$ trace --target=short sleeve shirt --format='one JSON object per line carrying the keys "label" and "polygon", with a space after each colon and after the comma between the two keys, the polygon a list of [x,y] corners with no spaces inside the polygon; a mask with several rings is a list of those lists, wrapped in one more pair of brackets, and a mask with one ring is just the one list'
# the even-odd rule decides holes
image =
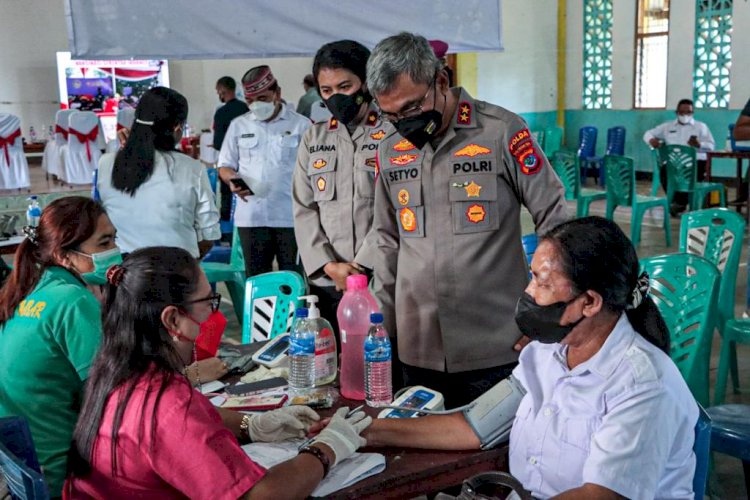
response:
{"label": "short sleeve shirt", "polygon": [[568,370],[565,345],[533,342],[521,352],[519,364],[512,374],[527,391],[517,411],[510,438],[510,471],[534,497],[547,498],[589,483],[600,485],[628,498],[693,499],[692,482],[695,471],[694,428],[698,418],[698,407],[686,384],[671,359],[636,332],[624,313],[600,350],[590,360]]}
{"label": "short sleeve shirt", "polygon": [[76,422],[85,379],[101,340],[100,306],[93,294],[70,272],[60,267],[50,267],[44,273],[38,285],[19,305],[13,317],[0,327],[0,417],[19,415],[25,417],[28,421],[39,460],[52,496],[60,496],[66,471],[67,455]]}
{"label": "short sleeve shirt", "polygon": [[102,203],[118,233],[118,245],[123,252],[131,252],[137,249],[152,246],[171,246],[185,249],[195,257],[199,256],[198,241],[205,240],[211,241],[220,239],[219,213],[205,167],[198,161],[178,152],[156,152],[153,173],[136,191],[133,196],[112,187],[112,176],[116,153],[104,154],[99,162],[97,185]]}
{"label": "short sleeve shirt", "polygon": [[232,120],[248,112],[248,107],[246,103],[235,98],[222,105],[216,112],[214,116],[214,131],[213,146],[216,151],[220,151],[224,139],[227,131]]}
{"label": "short sleeve shirt", "polygon": [[244,201],[237,196],[234,217],[236,227],[264,227],[293,228],[292,201],[292,179],[301,137],[312,124],[309,119],[295,112],[284,103],[280,112],[271,122],[257,120],[251,111],[233,120],[229,127],[219,157],[218,166],[234,169],[245,181],[254,193]]}
{"label": "short sleeve shirt", "polygon": [[[176,374],[166,387],[157,406],[156,397],[164,376],[150,371],[139,380],[124,413],[117,440],[117,476],[113,477],[111,455],[113,422],[118,399],[128,389],[125,385],[118,387],[109,397],[94,446],[91,475],[73,479],[66,484],[66,496],[72,498],[145,499],[236,499],[252,488],[265,474],[265,469],[251,461],[228,429],[223,425],[220,417],[207,398],[191,387],[183,376]],[[155,430],[151,431],[151,417],[155,417]]]}

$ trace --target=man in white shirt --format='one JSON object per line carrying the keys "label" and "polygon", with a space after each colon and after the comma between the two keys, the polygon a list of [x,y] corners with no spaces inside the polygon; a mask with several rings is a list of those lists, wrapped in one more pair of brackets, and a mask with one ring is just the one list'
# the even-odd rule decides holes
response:
{"label": "man in white shirt", "polygon": [[[693,116],[694,112],[693,100],[681,99],[678,104],[676,111],[676,120],[666,122],[645,132],[643,140],[653,148],[659,148],[662,144],[673,145],[688,145],[697,149],[697,166],[698,180],[702,181],[704,177],[706,155],[706,151],[713,151],[715,147],[714,139],[709,129],[705,123],[695,120]],[[670,211],[671,215],[675,216],[685,210],[687,202],[687,193],[676,193]],[[662,167],[660,174],[662,185],[666,190],[667,181],[666,169]]]}
{"label": "man in white shirt", "polygon": [[269,67],[264,65],[252,68],[242,78],[245,99],[249,106],[249,112],[236,118],[231,122],[222,145],[218,163],[220,177],[238,197],[234,217],[245,259],[247,277],[271,271],[274,257],[280,269],[302,272],[297,262],[297,248],[293,226],[291,191],[292,179],[300,138],[311,125],[310,120],[292,110],[281,98],[281,90]]}

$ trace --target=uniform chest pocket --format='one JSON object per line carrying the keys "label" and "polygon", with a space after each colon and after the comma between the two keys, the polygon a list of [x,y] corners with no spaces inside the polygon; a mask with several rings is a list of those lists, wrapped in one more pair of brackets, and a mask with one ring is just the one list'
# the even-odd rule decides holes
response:
{"label": "uniform chest pocket", "polygon": [[313,200],[317,202],[322,202],[334,200],[335,195],[336,173],[336,165],[337,161],[335,153],[331,154],[315,154],[310,156],[308,160],[307,173],[311,183],[311,188],[313,192]]}
{"label": "uniform chest pocket", "polygon": [[258,138],[255,134],[250,134],[253,136],[245,137],[240,137],[238,141],[238,147],[241,160],[242,159],[249,159],[253,155],[258,153]]}
{"label": "uniform chest pocket", "polygon": [[296,159],[298,147],[300,142],[300,135],[294,135],[286,134],[281,136],[280,140],[281,146],[281,157],[283,162],[293,161]]}
{"label": "uniform chest pocket", "polygon": [[376,164],[374,154],[371,158],[359,157],[355,160],[354,174],[355,191],[358,197],[368,199],[373,199],[375,194],[374,185],[375,187]]}
{"label": "uniform chest pocket", "polygon": [[498,179],[497,174],[471,174],[451,177],[449,181],[449,199],[451,203],[454,231],[455,234],[470,234],[498,230],[499,224],[498,191],[497,187]]}
{"label": "uniform chest pocket", "polygon": [[421,181],[417,180],[418,181],[413,181],[391,184],[389,186],[389,193],[392,205],[399,211],[402,207],[413,207],[422,205],[421,192],[422,188]]}
{"label": "uniform chest pocket", "polygon": [[590,453],[592,437],[596,426],[596,417],[592,418],[562,417],[559,430],[560,455],[563,459],[559,460],[557,466],[558,479],[568,485],[567,489],[581,484],[583,467]]}

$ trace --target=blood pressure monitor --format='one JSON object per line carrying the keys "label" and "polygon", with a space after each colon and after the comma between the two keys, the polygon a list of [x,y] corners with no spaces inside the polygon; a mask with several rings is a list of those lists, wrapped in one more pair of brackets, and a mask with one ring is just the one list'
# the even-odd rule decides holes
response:
{"label": "blood pressure monitor", "polygon": [[267,367],[276,367],[288,360],[287,353],[289,346],[289,334],[284,334],[273,338],[263,347],[252,356],[252,359],[256,362]]}
{"label": "blood pressure monitor", "polygon": [[399,396],[396,399],[390,406],[397,407],[401,407],[401,409],[388,408],[380,412],[377,418],[413,418],[422,415],[418,410],[422,409],[439,411],[444,409],[444,400],[442,394],[438,392],[423,386],[414,386],[409,388]]}

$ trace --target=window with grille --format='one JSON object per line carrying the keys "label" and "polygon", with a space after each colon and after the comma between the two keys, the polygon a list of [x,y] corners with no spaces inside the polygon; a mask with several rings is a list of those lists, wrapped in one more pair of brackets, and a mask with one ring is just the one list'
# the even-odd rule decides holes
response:
{"label": "window with grille", "polygon": [[667,72],[669,32],[669,0],[637,0],[637,22],[635,38],[636,48],[634,102],[634,108],[664,108],[666,104]]}
{"label": "window with grille", "polygon": [[732,14],[733,0],[697,0],[696,7],[695,50],[694,58],[693,97],[696,108],[728,108],[730,93]]}
{"label": "window with grille", "polygon": [[612,28],[613,4],[612,0],[584,0],[583,67],[583,109],[604,109],[611,108],[612,79]]}

